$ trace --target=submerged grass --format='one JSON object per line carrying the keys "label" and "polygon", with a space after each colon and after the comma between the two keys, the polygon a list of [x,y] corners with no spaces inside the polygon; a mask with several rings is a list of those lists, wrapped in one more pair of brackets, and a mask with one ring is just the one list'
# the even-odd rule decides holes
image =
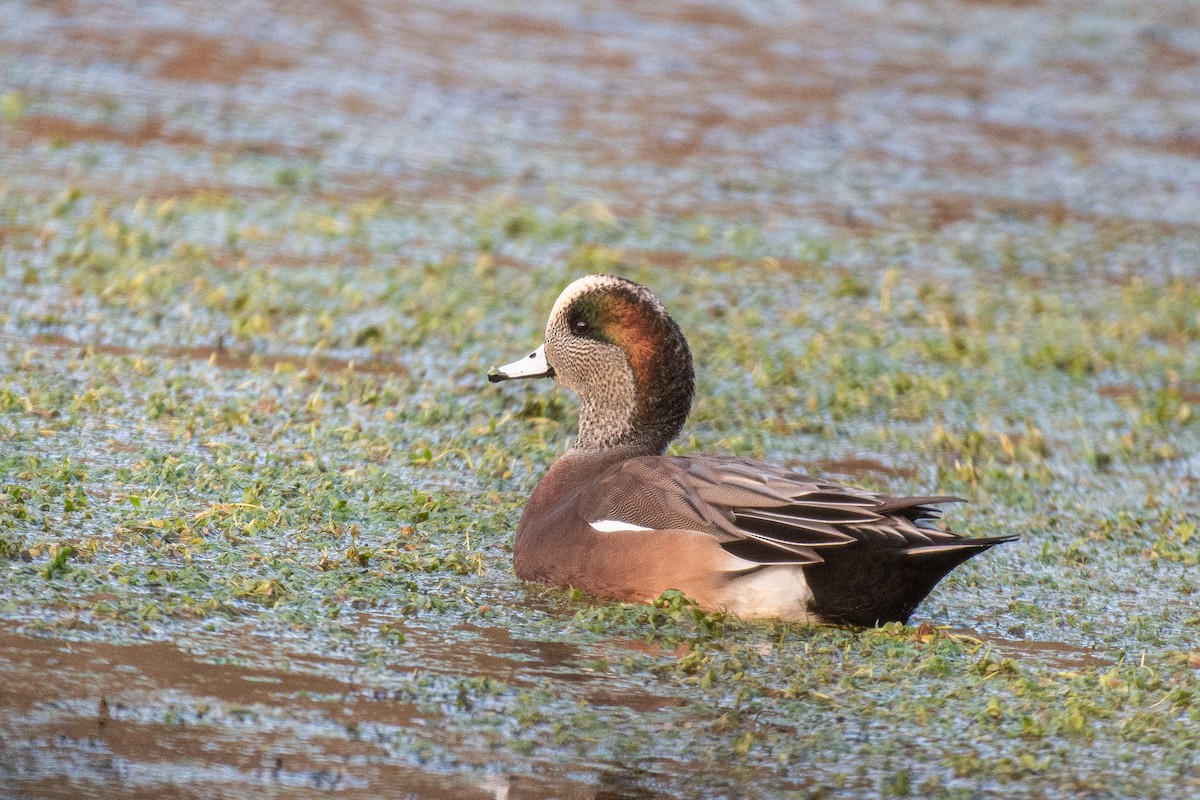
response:
{"label": "submerged grass", "polygon": [[[390,757],[444,771],[493,768],[526,775],[550,765],[604,777],[623,764],[630,792],[722,796],[1180,796],[1197,790],[1197,562],[1200,557],[1200,291],[1195,282],[1155,272],[1138,238],[1029,227],[1020,250],[965,250],[935,231],[813,240],[763,226],[706,219],[619,219],[602,206],[527,206],[505,197],[473,205],[406,206],[385,201],[337,202],[287,194],[252,201],[211,192],[125,203],[67,190],[51,198],[10,189],[0,194],[0,477],[0,615],[45,632],[119,640],[250,629],[283,639],[296,651],[349,657],[358,681],[390,688],[437,717],[444,732],[402,731]],[[537,344],[549,304],[569,279],[601,269],[648,283],[672,310],[700,355],[698,405],[677,451],[721,450],[809,468],[836,458],[869,458],[883,470],[834,476],[886,491],[948,491],[971,501],[949,517],[964,534],[1024,536],[954,572],[905,626],[864,631],[813,629],[703,614],[672,593],[653,606],[610,604],[518,583],[510,571],[512,536],[524,499],[573,432],[573,399],[552,386],[489,388],[485,369]],[[600,702],[560,674],[472,672],[422,659],[417,631],[468,642],[481,631],[578,647],[566,671],[600,678],[615,693],[645,691],[665,701],[650,710]],[[1051,643],[1077,658],[1066,664],[1025,643]],[[1114,267],[1089,278],[1089,263]]]}

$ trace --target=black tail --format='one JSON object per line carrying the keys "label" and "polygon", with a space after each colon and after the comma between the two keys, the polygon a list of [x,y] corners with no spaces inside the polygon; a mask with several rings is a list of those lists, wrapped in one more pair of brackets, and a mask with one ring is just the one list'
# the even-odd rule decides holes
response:
{"label": "black tail", "polygon": [[853,546],[823,550],[824,563],[804,565],[804,575],[813,594],[810,610],[829,623],[869,627],[893,621],[906,622],[916,608],[940,580],[960,564],[998,544],[1016,540],[1017,535],[974,539],[958,539],[930,545],[905,548],[880,548],[867,551]]}

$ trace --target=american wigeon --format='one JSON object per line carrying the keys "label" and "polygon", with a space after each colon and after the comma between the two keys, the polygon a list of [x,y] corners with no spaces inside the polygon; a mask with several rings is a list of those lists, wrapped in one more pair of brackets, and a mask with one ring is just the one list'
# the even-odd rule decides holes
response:
{"label": "american wigeon", "polygon": [[946,496],[893,497],[817,480],[796,472],[747,459],[725,456],[668,457],[662,454],[682,428],[694,397],[693,361],[685,337],[659,300],[643,286],[611,275],[589,275],[568,285],[551,310],[543,345],[521,359],[489,372],[489,381],[550,376],[580,396],[578,438],[536,487],[520,519],[514,551],[515,573],[524,580],[579,589],[599,597],[648,602],[669,589],[679,590],[707,610],[724,610],[742,617],[771,617],[801,622],[868,626],[906,620],[939,580],[965,560],[1015,536],[964,539],[937,526],[938,504],[957,500]]}

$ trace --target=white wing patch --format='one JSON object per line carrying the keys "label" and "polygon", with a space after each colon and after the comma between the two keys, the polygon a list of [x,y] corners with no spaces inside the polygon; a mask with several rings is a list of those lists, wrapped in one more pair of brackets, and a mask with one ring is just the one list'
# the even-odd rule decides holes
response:
{"label": "white wing patch", "polygon": [[588,523],[595,531],[603,533],[642,531],[650,531],[654,529],[618,520],[600,520]]}

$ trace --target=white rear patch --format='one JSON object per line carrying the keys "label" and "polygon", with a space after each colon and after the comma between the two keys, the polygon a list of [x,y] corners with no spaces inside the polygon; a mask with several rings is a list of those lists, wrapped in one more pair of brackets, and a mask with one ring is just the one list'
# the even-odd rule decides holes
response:
{"label": "white rear patch", "polygon": [[633,531],[649,531],[654,529],[618,520],[601,520],[588,523],[596,532],[606,533]]}
{"label": "white rear patch", "polygon": [[[812,597],[801,567],[797,565],[772,565],[761,567],[743,576],[733,577],[727,582],[720,598],[720,605],[727,611],[743,618],[766,617],[776,617],[783,620],[803,623],[820,622],[820,618],[808,611]],[[729,571],[740,571],[753,569],[757,564],[730,555]]]}

